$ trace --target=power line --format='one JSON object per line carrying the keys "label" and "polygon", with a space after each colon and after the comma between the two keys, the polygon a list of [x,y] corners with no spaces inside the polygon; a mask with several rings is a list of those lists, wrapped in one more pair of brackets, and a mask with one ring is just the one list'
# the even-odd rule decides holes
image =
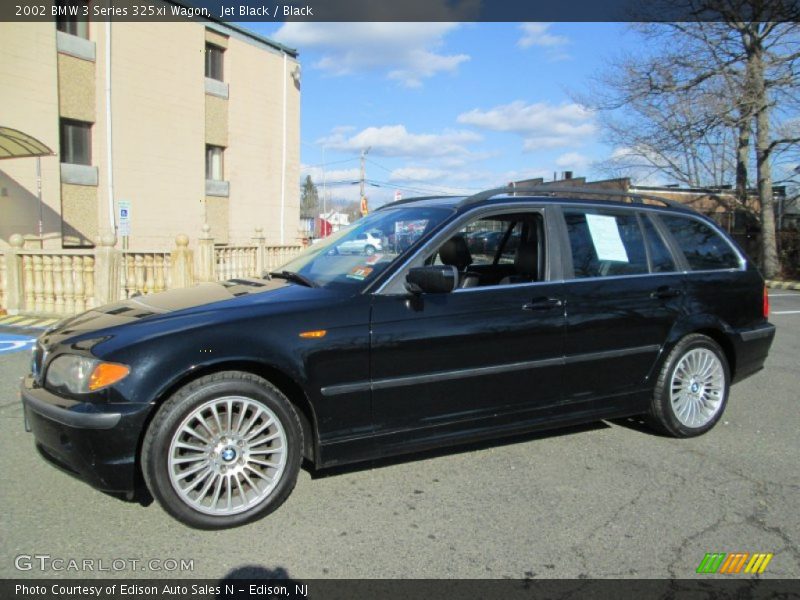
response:
{"label": "power line", "polygon": [[310,165],[303,165],[307,168],[322,167],[327,167],[328,165],[332,165],[359,160],[357,157],[352,157],[350,158],[328,162],[319,163]]}
{"label": "power line", "polygon": [[[428,182],[426,181],[409,177],[404,177],[401,181],[408,181],[422,184],[427,186]],[[392,174],[394,171],[370,159],[365,159],[370,163]],[[478,188],[462,188],[452,188],[461,191],[465,191],[471,193]]]}
{"label": "power line", "polygon": [[425,185],[419,186],[399,184],[399,183],[392,181],[368,180],[372,183],[377,184],[381,187],[387,187],[408,190],[428,194],[432,194],[453,195],[454,193],[453,189],[460,191],[466,191],[466,188],[453,188],[449,189],[438,187],[432,187]]}

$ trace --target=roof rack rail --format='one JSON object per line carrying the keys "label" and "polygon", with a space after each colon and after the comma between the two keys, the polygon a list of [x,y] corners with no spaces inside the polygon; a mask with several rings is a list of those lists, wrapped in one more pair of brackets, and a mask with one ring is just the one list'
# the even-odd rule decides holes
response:
{"label": "roof rack rail", "polygon": [[509,186],[486,190],[465,198],[459,205],[459,208],[467,207],[499,195],[517,193],[529,194],[533,193],[540,194],[569,194],[603,196],[611,196],[625,199],[632,203],[644,204],[645,200],[659,202],[668,207],[679,208],[692,211],[691,207],[674,200],[650,194],[646,194],[584,187],[585,186],[550,186],[540,185],[527,187]]}
{"label": "roof rack rail", "polygon": [[441,194],[443,195],[438,195],[422,196],[406,198],[388,203],[380,206],[373,211],[374,212],[387,208],[389,208],[413,202],[433,199],[448,198],[458,198],[463,196]]}

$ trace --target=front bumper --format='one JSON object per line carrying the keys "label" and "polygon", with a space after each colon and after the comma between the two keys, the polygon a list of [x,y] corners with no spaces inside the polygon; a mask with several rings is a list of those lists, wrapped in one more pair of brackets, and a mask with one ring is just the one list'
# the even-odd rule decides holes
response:
{"label": "front bumper", "polygon": [[26,430],[31,431],[35,437],[37,448],[48,461],[99,489],[114,492],[129,492],[135,489],[137,478],[137,456],[140,437],[151,409],[150,404],[112,404],[80,402],[63,398],[35,385],[32,377],[28,376],[21,382],[20,393],[24,411]]}

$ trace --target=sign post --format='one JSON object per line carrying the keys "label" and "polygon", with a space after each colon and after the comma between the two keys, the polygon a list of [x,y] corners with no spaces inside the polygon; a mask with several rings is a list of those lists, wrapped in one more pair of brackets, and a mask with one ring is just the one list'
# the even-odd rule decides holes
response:
{"label": "sign post", "polygon": [[128,200],[118,200],[117,205],[118,215],[117,213],[118,233],[122,238],[122,246],[126,251],[128,248],[129,237],[131,233],[131,202]]}

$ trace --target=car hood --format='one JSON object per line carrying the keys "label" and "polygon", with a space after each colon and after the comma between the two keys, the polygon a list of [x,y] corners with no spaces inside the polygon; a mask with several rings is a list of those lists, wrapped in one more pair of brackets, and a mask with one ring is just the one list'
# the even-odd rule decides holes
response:
{"label": "car hood", "polygon": [[237,279],[219,283],[206,283],[187,288],[171,290],[150,295],[134,297],[114,303],[91,309],[81,314],[60,321],[46,331],[41,340],[46,347],[70,338],[127,324],[144,322],[211,309],[216,310],[231,308],[247,304],[297,302],[320,294],[325,295],[324,290],[289,283],[285,280]]}

